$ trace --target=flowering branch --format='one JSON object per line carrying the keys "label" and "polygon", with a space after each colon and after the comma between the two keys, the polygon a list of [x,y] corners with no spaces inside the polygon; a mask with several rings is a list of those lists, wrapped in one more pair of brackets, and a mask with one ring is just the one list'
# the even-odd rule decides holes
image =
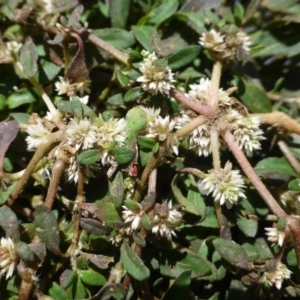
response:
{"label": "flowering branch", "polygon": [[209,90],[209,106],[213,108],[212,109],[216,111],[217,110],[219,101],[218,94],[220,83],[221,74],[222,70],[222,63],[218,60],[217,59],[214,63],[212,73],[211,82]]}
{"label": "flowering branch", "polygon": [[279,205],[269,191],[262,182],[251,166],[244,154],[240,149],[233,136],[229,130],[227,130],[221,134],[225,141],[237,160],[242,169],[250,180],[256,189],[270,209],[278,218],[282,217],[283,218],[287,217],[287,215],[284,211]]}
{"label": "flowering branch", "polygon": [[300,173],[300,164],[296,157],[293,154],[290,150],[286,143],[284,141],[280,141],[277,143],[280,149],[291,165],[297,173]]}

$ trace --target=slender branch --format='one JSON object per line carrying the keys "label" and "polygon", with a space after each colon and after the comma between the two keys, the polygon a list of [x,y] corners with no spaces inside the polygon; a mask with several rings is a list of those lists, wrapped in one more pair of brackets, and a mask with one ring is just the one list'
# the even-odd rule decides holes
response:
{"label": "slender branch", "polygon": [[210,107],[202,105],[193,100],[186,96],[181,92],[173,88],[170,91],[170,96],[173,97],[180,102],[195,112],[196,112],[209,118],[213,118],[215,115],[215,111],[210,108]]}
{"label": "slender branch", "polygon": [[295,133],[300,134],[300,125],[298,122],[287,115],[285,113],[277,111],[275,111],[271,113],[261,114],[253,114],[250,116],[255,116],[259,117],[262,124],[266,124],[285,128],[286,129]]}
{"label": "slender branch", "polygon": [[207,175],[203,172],[195,168],[184,168],[179,171],[182,173],[189,173],[198,177],[202,179],[204,179]]}
{"label": "slender branch", "polygon": [[233,136],[229,130],[226,130],[222,135],[225,141],[237,160],[241,167],[256,189],[265,202],[273,213],[278,217],[284,218],[288,216],[284,211],[279,205],[266,187],[262,182],[248,161],[244,154],[239,148],[233,137]]}
{"label": "slender branch", "polygon": [[278,144],[279,147],[282,152],[291,165],[297,173],[300,173],[300,164],[296,157],[293,154],[287,145],[284,141],[279,141]]}
{"label": "slender branch", "polygon": [[286,223],[289,227],[293,236],[294,242],[298,263],[298,267],[300,270],[300,220],[297,218],[292,216],[288,216],[286,220]]}
{"label": "slender branch", "polygon": [[48,135],[41,144],[36,151],[28,165],[23,175],[18,182],[16,186],[12,192],[7,202],[9,206],[10,205],[12,204],[24,186],[34,170],[36,166],[39,162],[45,155],[54,145],[55,143],[61,139],[63,133],[62,131],[58,131],[56,132]]}
{"label": "slender branch", "polygon": [[214,170],[219,170],[221,167],[220,155],[219,148],[219,134],[216,128],[212,128],[210,134],[210,139],[212,151],[212,155],[213,161]]}
{"label": "slender branch", "polygon": [[157,192],[156,191],[157,177],[157,168],[154,168],[151,173],[149,177],[148,188],[148,194],[153,193]]}
{"label": "slender branch", "polygon": [[209,90],[209,97],[208,101],[211,101],[207,104],[215,111],[216,111],[218,107],[218,101],[219,103],[218,94],[222,69],[222,63],[218,60],[214,62],[212,73],[211,82]]}
{"label": "slender branch", "polygon": [[187,135],[195,129],[201,125],[207,122],[207,118],[201,115],[201,116],[196,117],[196,118],[191,120],[190,122],[186,124],[181,128],[176,131],[176,134],[178,138],[180,138],[186,135]]}

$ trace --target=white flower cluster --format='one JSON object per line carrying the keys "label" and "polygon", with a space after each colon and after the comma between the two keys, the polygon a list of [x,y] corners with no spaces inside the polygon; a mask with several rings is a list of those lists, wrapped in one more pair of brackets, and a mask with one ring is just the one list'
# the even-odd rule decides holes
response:
{"label": "white flower cluster", "polygon": [[238,170],[232,170],[232,164],[228,161],[223,169],[217,170],[211,170],[207,176],[199,183],[199,190],[207,195],[211,193],[213,198],[215,202],[219,202],[221,205],[226,204],[227,208],[231,208],[232,206],[237,204],[238,198],[246,196],[243,192],[244,182]]}
{"label": "white flower cluster", "polygon": [[240,31],[235,34],[228,33],[226,34],[222,34],[213,29],[209,32],[203,33],[200,39],[199,43],[205,48],[210,51],[210,52],[215,58],[219,60],[230,59],[234,59],[243,60],[250,50],[251,41],[248,35],[241,31]]}
{"label": "white flower cluster", "polygon": [[45,139],[50,133],[46,127],[44,125],[40,119],[38,119],[36,124],[33,124],[29,125],[26,131],[28,134],[27,138],[26,136],[26,141],[28,145],[27,148],[28,151],[34,151],[42,144]]}
{"label": "white flower cluster", "polygon": [[1,267],[0,275],[2,275],[6,273],[6,280],[10,278],[12,275],[18,259],[18,255],[16,254],[15,247],[14,243],[11,238],[3,238],[2,236],[0,243],[0,269]]}
{"label": "white flower cluster", "polygon": [[150,53],[149,51],[143,50],[141,53],[144,58],[143,63],[139,64],[141,65],[140,70],[143,74],[136,80],[142,83],[143,90],[148,92],[153,95],[156,95],[158,92],[169,95],[169,91],[173,86],[174,78],[173,80],[174,75],[169,67],[160,62],[160,61],[154,52]]}
{"label": "white flower cluster", "polygon": [[13,63],[15,59],[15,56],[18,55],[19,52],[22,46],[22,44],[15,41],[9,41],[0,45],[0,63],[7,63],[5,64]]}
{"label": "white flower cluster", "polygon": [[81,97],[84,93],[90,93],[90,87],[91,81],[89,80],[88,79],[81,82],[70,83],[69,81],[62,77],[58,77],[60,81],[55,82],[55,87],[58,94],[59,95],[67,94],[70,97],[74,97],[78,93],[79,93]]}
{"label": "white flower cluster", "polygon": [[271,243],[272,241],[272,246],[276,245],[277,243],[280,248],[282,246],[285,238],[285,233],[283,231],[279,230],[276,228],[265,228],[266,232],[267,230],[266,235],[269,237],[267,238]]}
{"label": "white flower cluster", "polygon": [[124,225],[125,229],[124,230],[127,235],[130,235],[139,228],[141,224],[142,218],[145,213],[142,208],[141,204],[137,203],[138,209],[134,211],[132,210],[131,210],[124,205],[123,208],[122,217],[124,221]]}
{"label": "white flower cluster", "polygon": [[261,280],[262,281],[267,281],[270,286],[275,285],[278,290],[280,290],[283,282],[286,279],[290,279],[290,277],[292,273],[287,267],[286,265],[280,262],[277,262],[276,266],[272,266],[268,268],[271,270],[266,270]]}
{"label": "white flower cluster", "polygon": [[[259,129],[260,122],[258,117],[248,117],[243,115],[235,109],[231,108],[231,100],[228,93],[222,89],[219,89],[218,95],[219,99],[219,109],[220,113],[219,120],[216,121],[217,126],[230,129],[233,134],[235,140],[238,144],[240,148],[248,154],[256,150],[260,149],[260,141],[264,139],[263,135],[263,131]],[[190,133],[188,137],[189,147],[190,149],[194,149],[199,155],[208,156],[211,152],[210,136],[211,134],[211,123],[206,123],[199,126]],[[210,80],[201,78],[199,84],[190,85],[191,89],[188,95],[190,98],[204,105],[208,105],[209,97]],[[176,119],[175,129],[179,129],[196,117],[195,114],[182,107],[179,115]],[[219,140],[219,144],[224,148],[227,146],[221,138]]]}

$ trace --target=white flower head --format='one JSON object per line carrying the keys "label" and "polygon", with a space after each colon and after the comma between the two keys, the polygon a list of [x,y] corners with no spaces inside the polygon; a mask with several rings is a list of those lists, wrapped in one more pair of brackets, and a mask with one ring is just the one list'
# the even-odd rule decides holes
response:
{"label": "white flower head", "polygon": [[6,42],[7,50],[8,48],[9,52],[16,54],[18,54],[18,53],[22,46],[22,44],[15,41],[8,41],[10,42]]}
{"label": "white flower head", "polygon": [[84,149],[88,149],[93,147],[93,146],[96,141],[96,126],[92,124],[90,120],[86,118],[84,119],[79,120],[75,118],[69,122],[65,131],[65,135],[64,137],[66,141],[66,143],[72,146],[77,150],[80,148]]}
{"label": "white flower head", "polygon": [[284,232],[279,230],[276,228],[265,228],[266,232],[267,230],[266,234],[268,237],[268,241],[272,242],[272,246],[273,246],[277,244],[280,248],[283,244],[285,236],[285,234]]}
{"label": "white flower head", "polygon": [[63,77],[59,77],[59,79],[60,81],[55,82],[55,87],[58,94],[59,95],[67,94],[69,97],[73,97],[76,96],[76,93],[79,93],[81,97],[84,93],[90,93],[90,88],[89,88],[91,81],[89,80],[84,80],[83,82],[79,82],[71,83],[66,79]]}
{"label": "white flower head", "polygon": [[276,262],[271,261],[271,262],[267,267],[263,277],[262,277],[261,281],[267,281],[270,286],[275,285],[278,290],[280,290],[283,282],[286,279],[290,279],[290,277],[292,273],[286,266],[286,265],[280,262],[274,263]]}
{"label": "white flower head", "polygon": [[10,278],[12,275],[18,259],[18,255],[16,254],[15,247],[14,243],[11,238],[3,238],[2,236],[0,243],[0,269],[1,267],[0,275],[2,275],[6,273],[6,280]]}
{"label": "white flower head", "polygon": [[142,55],[143,53],[145,58],[144,57],[143,63],[139,64],[141,65],[140,70],[143,74],[136,80],[142,83],[143,90],[148,92],[153,95],[160,93],[169,95],[169,91],[173,86],[174,79],[174,75],[171,70],[167,65],[164,60],[160,60],[156,57],[155,53],[150,53],[146,51],[142,51]]}
{"label": "white flower head", "polygon": [[152,107],[150,107],[140,106],[140,107],[146,114],[148,123],[150,122],[154,122],[158,117],[160,114],[160,110],[161,112],[160,108],[156,109]]}
{"label": "white flower head", "polygon": [[28,134],[29,135],[25,139],[28,145],[27,148],[28,151],[32,151],[39,147],[42,143],[44,140],[50,133],[47,129],[43,124],[41,120],[37,120],[37,123],[35,124],[29,125],[26,131]]}
{"label": "white flower head", "polygon": [[142,217],[145,213],[142,209],[142,207],[138,202],[139,210],[137,211],[133,211],[128,208],[124,205],[125,206],[122,206],[124,210],[122,212],[122,217],[124,221],[124,225],[126,234],[130,235],[140,227],[141,223]]}
{"label": "white flower head", "polygon": [[222,52],[226,47],[226,45],[224,39],[224,35],[223,35],[219,32],[218,32],[213,29],[209,32],[204,32],[200,38],[199,44],[201,45],[205,48],[211,51]]}
{"label": "white flower head", "polygon": [[239,197],[245,197],[245,194],[243,192],[244,182],[238,170],[232,170],[232,164],[228,161],[223,169],[217,170],[211,170],[207,176],[200,182],[199,187],[200,191],[206,194],[206,195],[211,193],[215,201],[220,203],[220,205],[226,204],[227,208],[231,208],[233,204],[236,205]]}
{"label": "white flower head", "polygon": [[[201,78],[199,82],[199,84],[194,84],[190,85],[191,90],[189,91],[188,96],[191,98],[199,101],[206,105],[209,104],[210,99],[209,96],[209,90],[211,82],[208,78],[204,79],[205,78]],[[226,106],[230,105],[230,98],[227,92],[220,88],[218,94],[219,101],[221,106]]]}
{"label": "white flower head", "polygon": [[239,31],[236,35],[236,37],[240,47],[244,49],[243,50],[247,53],[249,53],[250,49],[251,42],[250,38],[247,34],[242,31]]}
{"label": "white flower head", "polygon": [[157,137],[159,141],[163,141],[166,140],[166,139],[172,131],[175,125],[175,121],[174,120],[170,120],[170,118],[171,117],[167,116],[164,118],[163,119],[160,115],[154,122],[150,122],[147,136],[150,137]]}

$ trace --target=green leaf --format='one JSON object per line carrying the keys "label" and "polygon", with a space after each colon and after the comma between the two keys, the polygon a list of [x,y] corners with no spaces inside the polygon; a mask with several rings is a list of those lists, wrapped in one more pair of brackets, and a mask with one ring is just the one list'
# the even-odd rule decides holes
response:
{"label": "green leaf", "polygon": [[37,62],[38,56],[37,49],[32,39],[28,38],[25,43],[21,49],[20,54],[20,62],[23,68],[23,71],[27,77],[32,77],[37,73],[38,69]]}
{"label": "green leaf", "polygon": [[268,244],[264,238],[257,238],[255,241],[254,245],[257,252],[261,258],[267,258],[265,259],[272,258],[273,258],[273,255]]}
{"label": "green leaf", "polygon": [[0,225],[8,236],[12,238],[14,240],[18,241],[20,237],[19,230],[19,222],[17,217],[13,210],[11,210],[8,206],[4,205],[0,207]]}
{"label": "green leaf", "polygon": [[121,171],[119,171],[114,178],[113,181],[109,181],[109,191],[112,198],[115,206],[118,208],[122,206],[124,194],[124,187],[123,176]]}
{"label": "green leaf", "polygon": [[260,3],[260,0],[251,0],[246,9],[244,17],[242,24],[244,24],[253,17],[253,16],[257,10]]}
{"label": "green leaf", "polygon": [[154,26],[132,26],[132,30],[135,37],[138,41],[143,47],[145,49],[151,51],[153,51],[153,48],[151,42],[153,36],[158,35]]}
{"label": "green leaf", "polygon": [[118,300],[122,300],[129,299],[125,297],[129,294],[127,289],[122,284],[118,283],[114,283],[112,284],[108,284],[104,286],[101,290],[101,294],[98,296],[101,296],[101,300],[111,300],[113,299]]}
{"label": "green leaf", "polygon": [[83,270],[79,271],[79,277],[82,281],[83,282],[89,285],[96,286],[104,286],[106,283],[107,282],[105,277],[101,274],[100,273],[90,269],[91,270]]}
{"label": "green leaf", "polygon": [[71,286],[67,289],[66,296],[65,300],[66,299],[82,299],[86,298],[87,292],[86,294],[86,290],[80,278],[78,277],[77,276],[77,281]]}
{"label": "green leaf", "polygon": [[135,152],[133,149],[125,147],[120,147],[118,148],[110,149],[109,154],[113,155],[115,159],[118,164],[124,164],[130,162],[133,158],[135,154]]}
{"label": "green leaf", "polygon": [[300,189],[299,180],[297,179],[293,179],[295,180],[291,180],[288,185],[288,189],[294,191],[300,191]]}
{"label": "green leaf", "polygon": [[241,101],[254,113],[264,113],[271,112],[272,110],[272,106],[271,102],[264,92],[259,88],[255,85],[242,80],[239,80],[238,85],[238,91]]}
{"label": "green leaf", "polygon": [[216,250],[220,255],[221,257],[234,266],[245,270],[250,270],[254,267],[253,266],[252,262],[245,251],[242,246],[239,245],[232,241],[226,240],[219,238],[218,238],[213,241],[213,244]]}
{"label": "green leaf", "polygon": [[151,24],[158,25],[163,22],[170,17],[176,12],[178,5],[178,0],[170,0],[162,2],[162,4],[158,6],[150,12],[148,16],[151,17],[148,19],[148,23]]}
{"label": "green leaf", "polygon": [[134,107],[128,111],[125,118],[127,123],[127,130],[128,134],[127,141],[127,145],[131,143],[132,139],[141,131],[145,129],[147,125],[147,117],[145,111],[138,107]]}
{"label": "green leaf", "polygon": [[298,262],[296,253],[295,249],[292,249],[292,251],[291,249],[287,255],[287,262],[289,266],[296,267],[298,266]]}
{"label": "green leaf", "polygon": [[143,149],[152,149],[157,142],[152,138],[144,136],[137,136],[137,141],[139,146]]}
{"label": "green leaf", "polygon": [[171,286],[166,292],[163,297],[162,300],[167,300],[182,299],[186,299],[188,294],[189,294],[191,281],[191,271],[187,270],[189,271],[185,271],[179,275],[179,277],[175,279],[175,280]]}
{"label": "green leaf", "polygon": [[58,75],[61,70],[61,67],[51,62],[44,59],[41,59],[39,63],[39,71],[38,76],[39,74],[39,82],[43,84],[46,84],[53,80]]}
{"label": "green leaf", "polygon": [[170,277],[175,278],[179,277],[183,272],[187,271],[191,271],[191,277],[194,278],[202,277],[212,274],[213,264],[204,258],[195,253],[182,251],[182,252],[172,249],[164,249],[166,250],[161,250],[161,254],[160,271],[162,275]]}
{"label": "green leaf", "polygon": [[109,3],[109,12],[111,20],[111,23],[112,27],[117,28],[125,28],[126,26],[127,21],[129,13],[130,5],[130,0],[110,0]]}
{"label": "green leaf", "polygon": [[34,253],[28,245],[29,244],[27,244],[23,242],[20,242],[16,244],[15,247],[16,252],[20,258],[26,262],[33,262],[35,257],[34,254]]}
{"label": "green leaf", "polygon": [[19,124],[28,124],[28,119],[29,121],[30,114],[24,113],[10,113],[10,116],[14,118],[18,123]]}
{"label": "green leaf", "polygon": [[97,235],[107,235],[114,229],[112,228],[107,226],[103,223],[93,219],[89,218],[81,218],[80,226],[89,233],[91,233]]}
{"label": "green leaf", "polygon": [[107,103],[114,105],[124,105],[123,95],[120,93],[116,94],[114,96],[110,97],[107,99]]}
{"label": "green leaf", "polygon": [[246,236],[251,237],[255,237],[257,233],[258,227],[258,223],[257,219],[252,218],[248,219],[245,217],[241,215],[238,216],[237,224],[239,228]]}
{"label": "green leaf", "polygon": [[142,281],[148,279],[150,275],[150,273],[149,269],[145,266],[143,262],[140,258],[134,251],[127,243],[126,241],[123,241],[123,243],[120,250],[121,250],[121,261],[126,271],[134,278],[139,281]]}
{"label": "green leaf", "polygon": [[57,221],[53,213],[50,209],[43,205],[39,205],[36,209],[34,213],[34,219],[35,217],[34,223],[36,227],[36,233],[41,240],[45,243],[47,248],[54,253],[58,255],[62,255],[59,249],[60,238],[59,229],[57,223]]}
{"label": "green leaf", "polygon": [[63,112],[67,113],[71,113],[72,115],[73,111],[72,108],[71,101],[59,101],[55,103],[56,107]]}
{"label": "green leaf", "polygon": [[52,282],[52,285],[50,289],[49,290],[49,295],[56,300],[66,300],[66,291],[59,285],[55,282]]}
{"label": "green leaf", "polygon": [[124,96],[124,102],[126,103],[134,101],[138,99],[142,93],[141,91],[141,87],[136,87],[134,88],[133,88],[127,91]]}
{"label": "green leaf", "polygon": [[83,117],[83,112],[82,105],[81,101],[77,98],[72,98],[70,101],[72,109],[72,114],[79,119],[82,119]]}
{"label": "green leaf", "polygon": [[199,55],[201,48],[200,46],[192,45],[190,46],[188,46],[183,49],[180,50],[173,54],[168,58],[168,62],[169,66],[172,70],[175,70],[180,68],[190,63]]}
{"label": "green leaf", "polygon": [[118,71],[116,72],[118,80],[123,87],[126,87],[128,84],[130,80],[130,78],[126,75],[121,72],[122,71]]}
{"label": "green leaf", "polygon": [[283,175],[296,176],[296,174],[292,167],[291,167],[289,163],[285,158],[269,157],[258,162],[254,169],[257,174],[261,176],[262,175],[267,175],[278,174]]}
{"label": "green leaf", "polygon": [[215,208],[213,207],[206,207],[205,217],[203,221],[199,224],[201,227],[218,228],[219,228],[219,226],[217,218],[215,212]]}
{"label": "green leaf", "polygon": [[34,88],[23,88],[13,93],[6,99],[6,103],[9,109],[14,109],[24,104],[26,104],[33,103],[38,101],[39,97]]}
{"label": "green leaf", "polygon": [[88,165],[92,164],[99,160],[101,156],[101,154],[99,150],[97,149],[89,149],[91,150],[87,150],[80,153],[77,158],[79,164]]}
{"label": "green leaf", "polygon": [[104,29],[98,29],[93,31],[93,34],[100,38],[117,49],[122,50],[126,49],[134,45],[136,41],[135,40],[134,36],[132,33],[122,29],[114,28],[106,28]]}
{"label": "green leaf", "polygon": [[244,12],[244,8],[242,4],[238,2],[235,2],[234,5],[234,16],[241,22],[244,16],[245,10]]}
{"label": "green leaf", "polygon": [[205,25],[204,18],[200,18],[199,15],[199,13],[193,12],[183,12],[179,11],[181,12],[176,12],[174,15],[174,17],[185,22],[186,24],[197,32],[200,33],[205,31]]}

